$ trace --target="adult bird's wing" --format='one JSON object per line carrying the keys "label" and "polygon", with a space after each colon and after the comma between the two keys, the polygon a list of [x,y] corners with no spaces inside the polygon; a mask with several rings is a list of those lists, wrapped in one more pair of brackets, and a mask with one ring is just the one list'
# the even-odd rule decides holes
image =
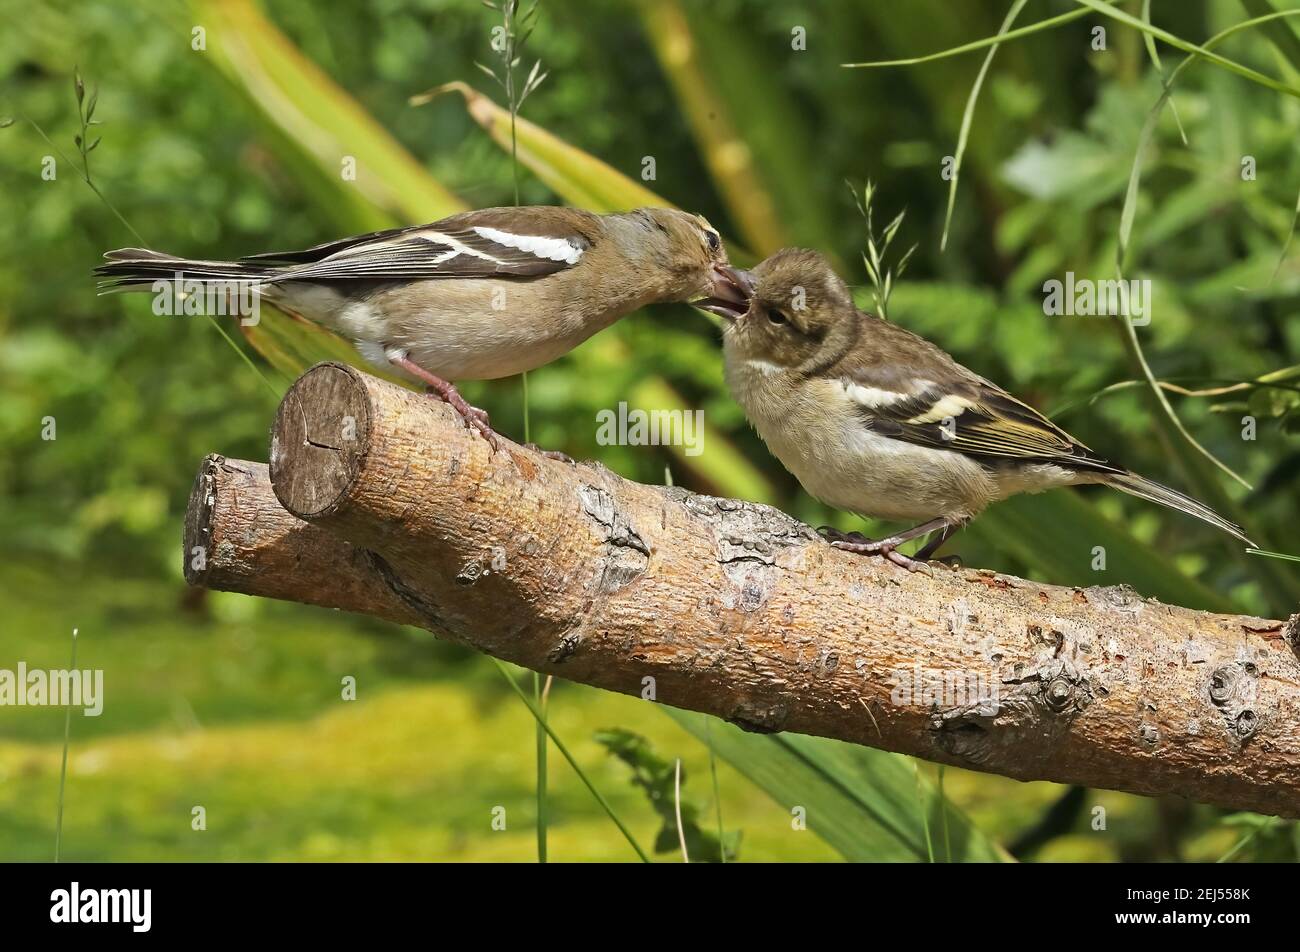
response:
{"label": "adult bird's wing", "polygon": [[591,245],[600,223],[598,217],[569,209],[528,207],[487,209],[459,214],[430,224],[379,231],[325,243],[301,251],[264,253],[241,259],[247,264],[279,264],[272,281],[387,280],[515,276],[532,277],[550,274],[576,265]]}

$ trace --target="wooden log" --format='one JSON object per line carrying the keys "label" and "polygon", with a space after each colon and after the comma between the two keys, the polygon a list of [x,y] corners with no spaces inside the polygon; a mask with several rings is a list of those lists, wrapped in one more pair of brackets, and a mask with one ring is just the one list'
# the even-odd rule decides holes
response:
{"label": "wooden log", "polygon": [[[981,571],[936,569],[932,577],[831,548],[808,527],[769,507],[628,482],[598,465],[555,462],[506,442],[495,454],[447,405],[340,365],[322,363],[305,374],[284,398],[273,429],[271,481],[286,510],[344,544],[370,553],[360,579],[341,579],[359,565],[351,558],[327,558],[336,568],[280,579],[281,594],[321,605],[325,589],[351,592],[370,605],[400,603],[417,623],[492,655],[565,678],[723,717],[749,729],[822,735],[1024,780],[1039,779],[1194,800],[1290,817],[1300,816],[1300,666],[1293,645],[1299,623],[1194,611],[1143,599],[1126,587],[1064,588]],[[225,584],[247,579],[225,568]]]}
{"label": "wooden log", "polygon": [[203,461],[192,490],[185,518],[183,553],[185,579],[191,584],[211,589],[300,602],[370,615],[403,624],[422,625],[424,620],[390,592],[373,555],[287,513],[273,494],[266,464],[211,455]]}

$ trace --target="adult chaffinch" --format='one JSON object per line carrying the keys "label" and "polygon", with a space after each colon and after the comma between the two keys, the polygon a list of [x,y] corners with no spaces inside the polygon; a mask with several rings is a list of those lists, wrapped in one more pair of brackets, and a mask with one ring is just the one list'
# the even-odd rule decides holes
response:
{"label": "adult chaffinch", "polygon": [[[1040,413],[962,365],[937,346],[896,325],[858,310],[846,285],[818,252],[785,248],[748,272],[732,272],[732,292],[701,305],[725,318],[723,340],[728,387],[767,446],[811,495],[828,504],[860,515],[895,520],[925,520],[913,528],[875,541],[824,529],[833,545],[854,552],[878,554],[916,571],[941,543],[991,503],[1018,493],[1082,484],[1103,484],[1196,517],[1252,545],[1241,529],[1198,501],[1104,460]],[[913,559],[895,551],[904,541],[934,535]]]}
{"label": "adult chaffinch", "polygon": [[257,254],[234,262],[191,260],[132,247],[106,253],[107,263],[97,268],[101,292],[162,290],[161,282],[199,282],[205,285],[247,284],[266,302],[320,324],[352,340],[367,360],[418,380],[451,405],[495,447],[497,442],[485,412],[466,403],[453,384],[453,380],[497,378],[521,373],[554,360],[621,317],[647,304],[705,298],[726,282],[717,271],[728,263],[718,232],[702,216],[656,207],[603,215],[566,207],[529,206],[484,209],[458,214],[430,224],[398,228],[331,241],[300,251]]}

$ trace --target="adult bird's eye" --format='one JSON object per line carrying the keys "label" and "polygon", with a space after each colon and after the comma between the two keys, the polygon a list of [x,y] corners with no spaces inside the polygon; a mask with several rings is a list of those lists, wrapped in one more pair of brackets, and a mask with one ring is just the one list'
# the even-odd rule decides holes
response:
{"label": "adult bird's eye", "polygon": [[782,325],[788,323],[788,319],[785,313],[779,310],[769,309],[767,313],[768,320],[775,325]]}

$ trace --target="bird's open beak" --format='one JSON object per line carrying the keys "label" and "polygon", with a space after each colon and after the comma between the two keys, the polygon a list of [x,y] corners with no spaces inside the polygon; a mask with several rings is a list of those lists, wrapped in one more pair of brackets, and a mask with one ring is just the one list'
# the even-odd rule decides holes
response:
{"label": "bird's open beak", "polygon": [[691,303],[695,306],[716,314],[729,321],[735,321],[748,311],[755,285],[752,276],[747,272],[728,265],[713,265],[711,296]]}

